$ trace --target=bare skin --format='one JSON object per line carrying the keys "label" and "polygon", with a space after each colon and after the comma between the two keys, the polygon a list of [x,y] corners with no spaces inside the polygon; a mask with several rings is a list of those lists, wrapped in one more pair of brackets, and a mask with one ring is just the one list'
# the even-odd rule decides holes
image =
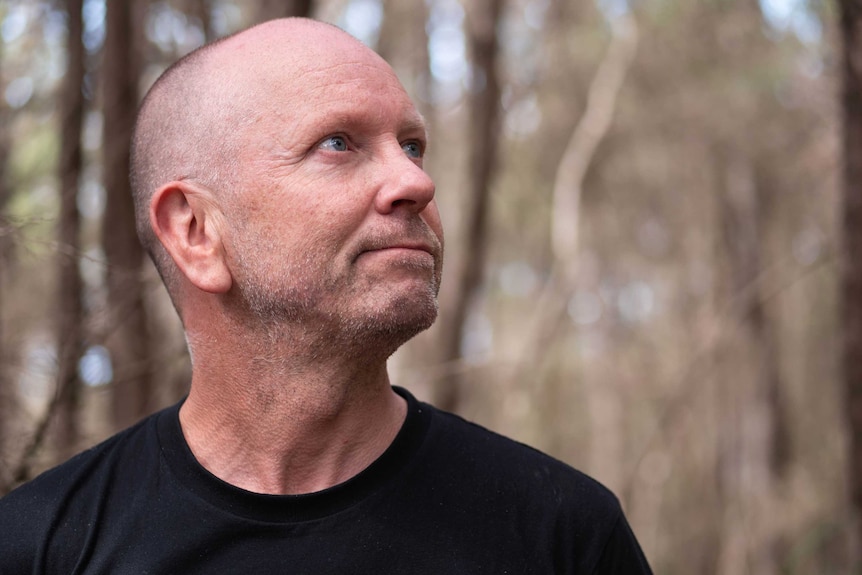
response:
{"label": "bare skin", "polygon": [[434,185],[422,168],[425,126],[389,67],[375,54],[336,28],[303,19],[272,21],[220,43],[205,62],[222,81],[200,89],[217,89],[254,112],[253,121],[227,128],[223,137],[236,137],[240,143],[238,182],[229,189],[212,189],[185,174],[175,174],[154,193],[150,206],[151,226],[180,271],[176,294],[193,360],[192,390],[180,411],[180,425],[194,455],[207,470],[228,483],[258,493],[295,494],[319,491],[350,479],[379,457],[393,441],[406,416],[406,402],[391,390],[385,360],[401,343],[434,321],[442,260],[442,232],[434,200]]}

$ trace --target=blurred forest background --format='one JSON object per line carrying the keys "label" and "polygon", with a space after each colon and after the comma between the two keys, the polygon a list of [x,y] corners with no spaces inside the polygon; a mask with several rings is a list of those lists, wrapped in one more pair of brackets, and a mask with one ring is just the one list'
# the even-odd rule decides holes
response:
{"label": "blurred forest background", "polygon": [[859,0],[255,0],[0,0],[0,493],[183,395],[190,376],[183,335],[161,284],[136,243],[128,187],[128,140],[137,103],[152,81],[176,58],[210,40],[273,16],[309,15],[338,24],[380,52],[392,64],[432,127],[427,169],[435,179],[448,239],[439,323],[392,358],[393,384],[555,455],[599,479],[618,494],[657,574],[861,574],[858,484],[862,484],[862,106],[862,11]]}

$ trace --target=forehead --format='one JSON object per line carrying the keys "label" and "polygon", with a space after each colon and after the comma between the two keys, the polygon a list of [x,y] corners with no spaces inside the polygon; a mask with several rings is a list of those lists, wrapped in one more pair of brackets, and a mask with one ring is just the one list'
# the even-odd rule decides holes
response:
{"label": "forehead", "polygon": [[422,125],[422,119],[389,65],[375,53],[347,34],[330,26],[315,23],[311,26],[303,25],[297,31],[285,26],[268,28],[247,39],[241,38],[225,47],[234,99],[254,117],[269,120],[280,119],[305,122],[363,114],[368,121]]}
{"label": "forehead", "polygon": [[387,67],[371,65],[367,63],[353,61],[331,66],[315,66],[294,77],[284,88],[282,95],[285,102],[291,103],[294,110],[301,114],[329,114],[346,113],[352,110],[362,111],[380,120],[389,119],[422,123],[411,100],[392,71]]}

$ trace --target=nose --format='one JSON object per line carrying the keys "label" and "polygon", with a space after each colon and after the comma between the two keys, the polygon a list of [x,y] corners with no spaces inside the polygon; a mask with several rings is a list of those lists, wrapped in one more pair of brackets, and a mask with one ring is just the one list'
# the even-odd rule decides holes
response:
{"label": "nose", "polygon": [[378,167],[381,173],[381,180],[375,199],[375,209],[382,214],[388,214],[400,209],[405,209],[411,212],[418,213],[422,212],[433,199],[435,192],[435,185],[433,181],[423,168],[406,155],[399,145],[392,152],[387,154]]}

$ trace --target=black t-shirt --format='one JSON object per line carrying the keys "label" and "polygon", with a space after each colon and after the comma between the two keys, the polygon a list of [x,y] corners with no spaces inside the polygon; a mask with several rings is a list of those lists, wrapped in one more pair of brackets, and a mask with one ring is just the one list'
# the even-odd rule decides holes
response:
{"label": "black t-shirt", "polygon": [[0,500],[0,574],[252,574],[480,574],[638,574],[651,572],[614,496],[597,482],[553,458],[416,400],[406,390],[396,390],[408,400],[408,415],[395,440],[380,458],[351,480],[317,493],[291,496],[259,495],[229,485],[206,471],[195,459],[183,437],[178,418],[179,405],[168,408],[49,471]]}

